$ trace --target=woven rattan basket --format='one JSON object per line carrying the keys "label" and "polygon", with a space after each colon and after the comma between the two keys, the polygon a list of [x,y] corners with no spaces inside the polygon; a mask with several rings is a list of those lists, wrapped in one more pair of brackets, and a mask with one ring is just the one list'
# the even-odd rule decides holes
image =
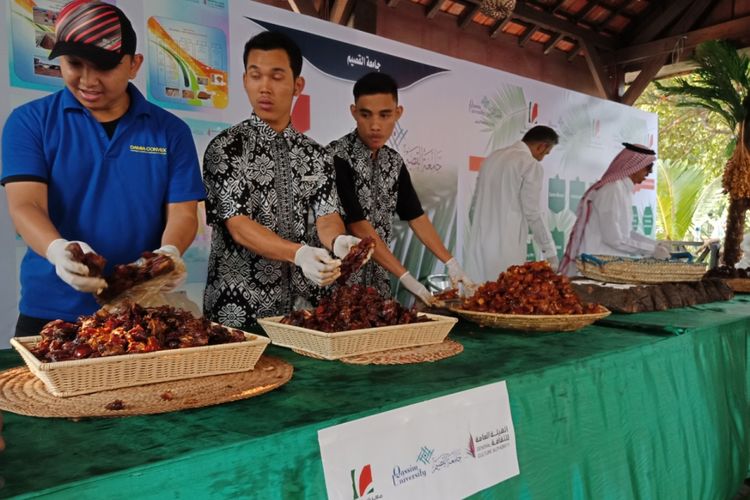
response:
{"label": "woven rattan basket", "polygon": [[611,314],[612,313],[601,305],[602,312],[589,314],[569,315],[529,315],[503,314],[480,312],[462,309],[453,309],[457,314],[466,319],[482,326],[505,329],[532,332],[569,332],[578,330],[590,324]]}
{"label": "woven rattan basket", "polygon": [[702,264],[646,258],[640,259],[624,257],[599,255],[589,255],[583,254],[576,260],[577,268],[582,275],[598,281],[618,283],[631,283],[640,284],[674,282],[687,282],[700,281],[706,271],[706,266]]}
{"label": "woven rattan basket", "polygon": [[198,377],[251,370],[270,341],[264,337],[245,333],[246,341],[216,345],[133,354],[57,362],[41,362],[27,349],[40,340],[40,336],[13,338],[10,342],[23,358],[30,371],[43,381],[50,393],[56,396],[63,397],[92,393],[111,389]]}
{"label": "woven rattan basket", "polygon": [[282,316],[258,319],[258,323],[262,326],[274,344],[308,352],[329,360],[404,347],[441,343],[458,319],[434,314],[423,314],[433,321],[329,333],[280,323]]}

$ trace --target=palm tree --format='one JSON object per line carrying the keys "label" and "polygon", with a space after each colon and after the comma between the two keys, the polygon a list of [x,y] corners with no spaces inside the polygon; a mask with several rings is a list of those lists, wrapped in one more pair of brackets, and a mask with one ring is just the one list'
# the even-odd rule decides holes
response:
{"label": "palm tree", "polygon": [[729,266],[734,266],[739,260],[741,254],[740,245],[743,237],[746,212],[750,206],[750,154],[747,149],[750,125],[744,122],[750,117],[746,100],[750,89],[750,59],[746,56],[738,53],[735,47],[725,41],[710,41],[697,46],[694,58],[698,66],[691,78],[678,78],[674,85],[664,85],[655,82],[657,89],[666,95],[678,97],[678,106],[703,108],[719,115],[735,136],[730,148],[734,147],[734,152],[725,169],[722,183],[725,191],[730,197],[724,248],[724,263]]}

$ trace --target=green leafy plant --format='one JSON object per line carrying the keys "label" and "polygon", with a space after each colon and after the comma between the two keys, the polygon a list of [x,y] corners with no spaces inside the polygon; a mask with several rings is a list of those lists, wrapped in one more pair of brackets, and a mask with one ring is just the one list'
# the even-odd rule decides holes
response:
{"label": "green leafy plant", "polygon": [[684,160],[658,160],[656,164],[657,174],[658,237],[671,240],[683,240],[687,237],[696,220],[703,216],[701,208],[714,201],[721,192],[720,178],[716,178],[708,184],[703,184],[703,173],[699,170]]}
{"label": "green leafy plant", "polygon": [[655,82],[656,88],[665,95],[678,97],[677,106],[704,108],[720,116],[731,131],[736,132],[737,126],[745,117],[745,110],[741,103],[750,88],[750,59],[737,51],[733,45],[724,41],[710,41],[699,45],[696,49],[694,59],[698,66],[691,78],[686,77],[676,78],[673,85],[666,85]]}
{"label": "green leafy plant", "polygon": [[[729,129],[737,142],[738,125],[746,120],[746,109],[743,102],[750,89],[750,59],[736,50],[730,43],[722,41],[710,41],[697,46],[694,58],[698,66],[691,78],[677,78],[672,85],[655,84],[657,88],[663,95],[677,97],[677,105],[684,107],[702,108],[719,117]],[[724,263],[732,267],[738,262],[741,254],[740,246],[743,235],[746,211],[750,204],[750,198],[746,198],[743,192],[732,192],[735,187],[738,191],[750,183],[750,179],[735,179],[726,185],[730,200],[728,212],[724,254]],[[730,139],[727,145],[727,152],[731,151],[732,144]]]}

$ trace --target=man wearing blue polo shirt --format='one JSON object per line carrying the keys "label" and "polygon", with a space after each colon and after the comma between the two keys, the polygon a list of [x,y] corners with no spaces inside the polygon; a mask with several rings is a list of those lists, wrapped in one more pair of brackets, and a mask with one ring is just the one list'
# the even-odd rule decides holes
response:
{"label": "man wearing blue polo shirt", "polygon": [[52,319],[73,320],[98,308],[92,293],[106,285],[102,279],[88,276],[87,267],[74,261],[64,247],[74,239],[87,251],[92,250],[108,259],[105,275],[117,264],[135,261],[143,251],[156,249],[176,259],[193,241],[197,228],[197,201],[205,197],[196,151],[189,128],[178,118],[147,101],[131,82],[143,62],[143,55],[135,53],[136,37],[130,22],[117,7],[102,2],[77,0],[64,6],[56,22],[56,41],[49,58],[61,57],[61,70],[66,89],[14,109],[4,127],[2,141],[2,183],[6,189],[10,213],[17,230],[29,247],[21,266],[21,297],[16,335],[37,334],[42,325]]}

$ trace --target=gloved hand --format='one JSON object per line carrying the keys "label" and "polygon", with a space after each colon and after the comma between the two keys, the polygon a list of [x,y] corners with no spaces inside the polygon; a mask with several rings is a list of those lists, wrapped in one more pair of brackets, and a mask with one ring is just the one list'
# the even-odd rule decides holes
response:
{"label": "gloved hand", "polygon": [[332,259],[327,250],[304,245],[296,251],[294,261],[295,265],[299,266],[305,276],[319,286],[326,286],[331,284],[340,274],[340,260]]}
{"label": "gloved hand", "polygon": [[338,258],[342,259],[348,254],[352,247],[358,244],[362,240],[354,236],[343,234],[341,234],[334,239],[333,246],[333,254]]}
{"label": "gloved hand", "polygon": [[[171,258],[177,267],[184,269],[184,263],[179,250],[176,246],[169,244],[156,249],[153,253],[165,255]],[[168,275],[173,279],[170,281],[165,283],[160,290],[162,292],[170,292],[176,289],[184,283],[187,274],[184,270],[180,272],[173,272]]]}
{"label": "gloved hand", "polygon": [[436,301],[435,297],[417,280],[407,271],[407,272],[400,276],[399,280],[402,285],[425,304],[429,306],[433,305]]}
{"label": "gloved hand", "polygon": [[557,274],[559,266],[560,263],[558,258],[557,255],[553,254],[546,259],[553,271]]}
{"label": "gloved hand", "polygon": [[[89,270],[87,266],[79,262],[74,261],[70,252],[66,251],[66,246],[71,242],[61,238],[52,241],[48,246],[46,253],[46,258],[51,264],[55,266],[56,274],[65,282],[78,291],[90,293],[96,292],[107,287],[105,280],[99,277],[92,277],[88,276]],[[84,254],[94,252],[89,245],[80,241],[74,241],[79,244]]]}
{"label": "gloved hand", "polygon": [[453,257],[445,263],[446,265],[453,288],[458,288],[461,282],[466,290],[472,290],[477,287],[461,267],[455,257]]}
{"label": "gloved hand", "polygon": [[670,247],[665,243],[657,243],[657,244],[652,254],[652,258],[663,260],[668,260],[671,256]]}

